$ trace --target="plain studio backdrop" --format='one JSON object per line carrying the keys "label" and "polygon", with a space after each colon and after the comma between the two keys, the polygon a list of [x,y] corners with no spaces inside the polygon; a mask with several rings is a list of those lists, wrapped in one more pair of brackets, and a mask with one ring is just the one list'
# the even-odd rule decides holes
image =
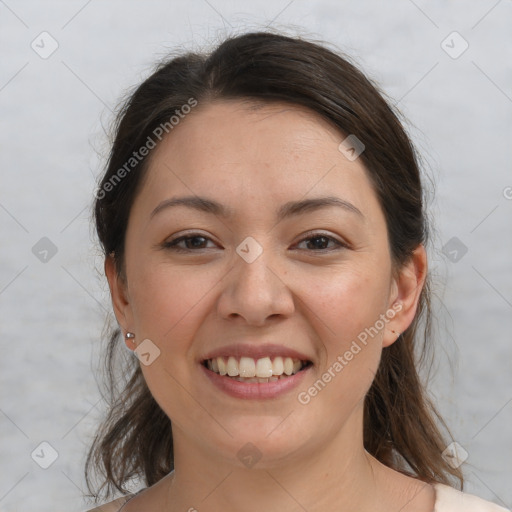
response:
{"label": "plain studio backdrop", "polygon": [[123,93],[148,75],[155,61],[172,49],[206,49],[224,36],[268,27],[323,40],[348,53],[377,82],[410,122],[407,127],[423,158],[425,171],[436,183],[436,196],[428,203],[436,227],[429,252],[431,270],[435,273],[436,309],[440,320],[435,342],[436,361],[430,390],[453,433],[466,474],[468,491],[507,507],[512,506],[512,437],[512,343],[512,181],[510,148],[512,131],[512,1],[487,0],[478,2],[405,0],[379,1],[232,0],[150,1],[33,1],[0,0],[1,67],[0,71],[1,147],[0,221],[1,225],[0,294],[1,320],[0,465],[0,511],[79,511],[88,507],[84,498],[83,462],[94,427],[103,410],[93,370],[98,364],[102,328],[110,305],[99,252],[89,221],[93,193],[109,146],[104,132]]}

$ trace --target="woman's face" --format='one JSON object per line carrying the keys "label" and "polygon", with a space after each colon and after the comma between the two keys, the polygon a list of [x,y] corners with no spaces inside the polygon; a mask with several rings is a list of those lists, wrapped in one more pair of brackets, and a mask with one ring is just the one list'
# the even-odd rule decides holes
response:
{"label": "woman's face", "polygon": [[[258,109],[239,101],[223,101],[197,107],[152,153],[147,178],[133,205],[127,230],[125,251],[126,285],[115,278],[110,260],[106,265],[117,317],[124,330],[136,333],[135,346],[128,340],[129,348],[139,345],[144,376],[155,399],[172,421],[176,454],[185,444],[205,456],[249,466],[249,459],[270,467],[285,458],[315,454],[322,445],[361,440],[362,404],[377,369],[383,346],[390,345],[412,320],[417,296],[410,286],[416,279],[393,279],[385,219],[361,160],[349,158],[337,148],[344,137],[319,117],[305,109],[284,104],[264,105]],[[300,367],[299,360],[308,362],[297,374],[286,376]],[[247,375],[241,383],[233,374]],[[208,370],[206,360],[216,360]]]}

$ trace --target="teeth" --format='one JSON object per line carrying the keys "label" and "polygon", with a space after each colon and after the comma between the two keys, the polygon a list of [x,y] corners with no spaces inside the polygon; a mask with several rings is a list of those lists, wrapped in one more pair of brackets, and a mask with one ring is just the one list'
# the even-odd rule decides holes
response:
{"label": "teeth", "polygon": [[228,358],[227,367],[227,373],[229,377],[238,376],[239,374],[239,366],[237,361],[234,357],[230,357]]}
{"label": "teeth", "polygon": [[290,358],[285,358],[284,361],[284,373],[287,375],[291,375],[293,371],[293,360]]}
{"label": "teeth", "polygon": [[256,373],[257,377],[262,378],[270,378],[273,374],[273,368],[271,360],[268,356],[257,360],[256,365]]}
{"label": "teeth", "polygon": [[276,357],[273,362],[272,365],[272,374],[275,375],[282,375],[284,371],[284,367],[283,358],[281,357]]}
{"label": "teeth", "polygon": [[[215,358],[218,368],[218,373],[223,376],[227,374],[227,372],[226,363],[225,363],[223,358],[219,357],[217,358]],[[212,367],[211,369],[214,371],[215,371]]]}
{"label": "teeth", "polygon": [[221,375],[227,375],[237,380],[245,382],[258,382],[263,383],[276,381],[282,376],[289,376],[295,374],[302,368],[303,364],[301,360],[278,356],[273,359],[266,357],[256,360],[249,357],[241,357],[239,361],[231,355],[227,360],[223,357],[218,357],[207,361],[207,367],[211,370]]}
{"label": "teeth", "polygon": [[246,357],[242,357],[238,365],[238,369],[240,377],[244,377],[251,378],[256,376],[256,364],[254,359]]}

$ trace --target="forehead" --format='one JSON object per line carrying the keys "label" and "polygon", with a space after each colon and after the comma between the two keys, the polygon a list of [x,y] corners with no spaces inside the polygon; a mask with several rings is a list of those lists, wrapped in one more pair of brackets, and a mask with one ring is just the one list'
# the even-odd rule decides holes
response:
{"label": "forehead", "polygon": [[236,100],[223,100],[199,106],[176,126],[173,130],[157,147],[151,156],[144,189],[154,202],[165,199],[172,193],[208,195],[244,206],[249,199],[261,204],[265,201],[280,203],[310,195],[340,195],[353,202],[378,207],[371,183],[360,159],[351,162],[337,149],[345,135],[318,114],[304,107],[284,103],[268,104]]}
{"label": "forehead", "polygon": [[216,157],[216,163],[225,162],[240,167],[253,161],[268,162],[267,155],[272,155],[272,161],[280,161],[289,159],[299,155],[303,156],[307,153],[315,153],[315,146],[320,150],[328,144],[335,145],[341,134],[317,113],[297,105],[281,103],[271,104],[255,103],[248,100],[223,100],[199,106],[172,131],[156,150],[156,160],[160,155],[167,159],[171,156],[171,152],[177,149],[176,156],[180,161],[184,160],[202,163]]}

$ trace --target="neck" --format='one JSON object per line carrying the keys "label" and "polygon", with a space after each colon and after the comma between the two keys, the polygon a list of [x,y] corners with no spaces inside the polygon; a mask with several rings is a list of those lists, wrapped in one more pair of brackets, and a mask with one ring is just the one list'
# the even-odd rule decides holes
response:
{"label": "neck", "polygon": [[167,510],[211,510],[256,512],[263,510],[284,512],[302,510],[313,512],[329,510],[375,510],[376,483],[375,471],[378,467],[375,460],[364,450],[361,434],[362,429],[358,421],[356,425],[347,424],[327,445],[316,442],[314,446],[301,448],[294,456],[286,457],[286,464],[281,460],[261,464],[257,463],[250,469],[198,450],[196,443],[186,439],[183,432],[175,431],[175,469],[170,479]]}

